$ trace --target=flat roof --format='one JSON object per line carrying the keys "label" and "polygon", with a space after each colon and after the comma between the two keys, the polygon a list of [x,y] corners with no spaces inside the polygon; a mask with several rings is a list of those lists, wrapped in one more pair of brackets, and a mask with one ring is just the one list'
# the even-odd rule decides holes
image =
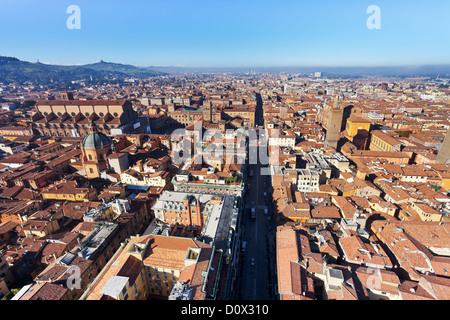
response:
{"label": "flat roof", "polygon": [[129,277],[117,276],[112,276],[108,281],[101,291],[101,293],[110,296],[115,297],[119,296],[121,292],[126,285],[128,281]]}

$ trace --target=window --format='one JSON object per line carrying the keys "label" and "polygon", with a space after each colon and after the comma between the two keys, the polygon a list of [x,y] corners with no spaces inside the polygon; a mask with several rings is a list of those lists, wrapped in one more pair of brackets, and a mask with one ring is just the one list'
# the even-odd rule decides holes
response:
{"label": "window", "polygon": [[91,174],[95,172],[94,171],[92,168],[89,168],[89,170]]}
{"label": "window", "polygon": [[89,160],[92,160],[92,156],[93,155],[89,154],[88,155]]}

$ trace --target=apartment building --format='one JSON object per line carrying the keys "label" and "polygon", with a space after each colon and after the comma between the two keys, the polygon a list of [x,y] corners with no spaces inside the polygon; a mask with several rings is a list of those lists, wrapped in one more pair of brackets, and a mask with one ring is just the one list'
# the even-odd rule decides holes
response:
{"label": "apartment building", "polygon": [[194,239],[154,235],[148,236],[136,237],[120,248],[94,281],[92,285],[84,294],[82,299],[91,300],[145,300],[151,297],[168,298],[178,281],[188,283],[193,292],[189,298],[194,300],[206,298],[206,284],[216,280],[212,275],[215,268],[220,268],[219,263],[211,263],[215,250],[210,246]]}
{"label": "apartment building", "polygon": [[303,192],[319,192],[319,184],[320,176],[318,172],[314,170],[304,169],[300,169],[296,172],[298,172],[297,181],[297,190]]}
{"label": "apartment building", "polygon": [[208,224],[208,221],[214,221],[222,216],[229,216],[233,208],[234,196],[225,195],[205,194],[168,191],[164,191],[152,207],[156,219],[162,222],[170,224],[175,223],[196,227],[200,230]]}
{"label": "apartment building", "polygon": [[268,129],[268,144],[269,146],[273,146],[288,147],[292,149],[295,147],[296,137],[293,131],[291,130],[286,130],[274,128],[275,129]]}

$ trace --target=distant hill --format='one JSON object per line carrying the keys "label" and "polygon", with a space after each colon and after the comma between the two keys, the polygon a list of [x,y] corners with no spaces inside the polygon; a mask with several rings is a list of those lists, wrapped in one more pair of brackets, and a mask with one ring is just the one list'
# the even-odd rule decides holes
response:
{"label": "distant hill", "polygon": [[16,82],[22,83],[27,81],[38,84],[44,84],[52,81],[65,83],[78,80],[91,80],[91,76],[94,81],[102,81],[106,79],[113,79],[122,80],[128,77],[143,78],[166,74],[164,72],[143,68],[139,68],[134,66],[107,62],[102,61],[97,63],[77,66],[68,66],[45,64],[37,62],[35,63],[23,61],[13,57],[4,57],[0,56],[0,82],[5,83]]}
{"label": "distant hill", "polygon": [[131,77],[150,77],[164,74],[166,73],[147,68],[142,68],[130,65],[108,62],[104,62],[102,59],[100,62],[92,64],[82,65],[81,67],[98,71],[103,71],[108,72],[125,74]]}
{"label": "distant hill", "polygon": [[318,71],[322,72],[323,76],[338,77],[343,76],[347,77],[370,76],[394,76],[403,77],[416,76],[435,77],[440,76],[445,77],[450,75],[450,65],[409,66],[375,67],[328,67],[314,66],[282,67],[214,68],[203,68],[172,66],[166,66],[137,67],[131,65],[100,61],[92,64],[67,66],[28,62],[12,57],[0,57],[0,82],[7,83],[16,82],[20,83],[29,82],[36,84],[48,84],[54,82],[67,84],[72,81],[83,80],[98,82],[109,81],[123,81],[126,77],[139,78],[146,78],[160,75],[171,74],[217,72],[270,72],[312,73]]}

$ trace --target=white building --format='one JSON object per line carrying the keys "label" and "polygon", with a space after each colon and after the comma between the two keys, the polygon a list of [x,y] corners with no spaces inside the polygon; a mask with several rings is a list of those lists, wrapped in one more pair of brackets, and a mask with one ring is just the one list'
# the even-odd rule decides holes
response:
{"label": "white building", "polygon": [[166,185],[169,173],[166,171],[161,171],[153,173],[146,173],[137,171],[132,169],[128,169],[120,175],[120,179],[122,183],[129,185],[143,186],[156,187],[163,187]]}
{"label": "white building", "polygon": [[318,172],[312,170],[304,169],[300,169],[299,171],[298,169],[297,184],[297,190],[303,192],[319,192],[319,182],[320,176]]}

